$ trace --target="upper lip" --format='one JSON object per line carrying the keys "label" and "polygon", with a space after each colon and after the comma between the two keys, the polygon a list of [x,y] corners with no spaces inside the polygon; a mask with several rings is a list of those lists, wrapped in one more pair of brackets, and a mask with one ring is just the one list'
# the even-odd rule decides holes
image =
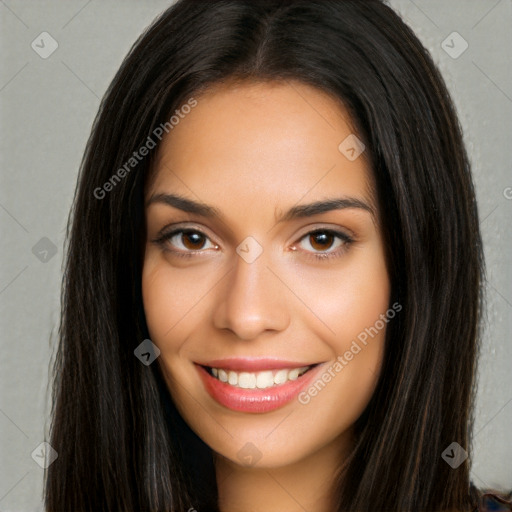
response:
{"label": "upper lip", "polygon": [[270,358],[227,358],[225,359],[218,359],[205,362],[198,362],[196,363],[202,366],[207,366],[211,368],[217,368],[234,371],[243,371],[252,372],[279,369],[291,369],[304,367],[313,365],[317,363],[305,362],[301,362],[278,359]]}

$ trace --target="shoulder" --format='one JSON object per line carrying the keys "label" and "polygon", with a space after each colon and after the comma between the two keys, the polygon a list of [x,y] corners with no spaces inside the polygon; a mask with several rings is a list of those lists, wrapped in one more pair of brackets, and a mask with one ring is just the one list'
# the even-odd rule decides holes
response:
{"label": "shoulder", "polygon": [[477,489],[472,482],[470,492],[473,503],[477,504],[472,510],[472,512],[502,512],[512,511],[512,491],[505,493],[492,489]]}

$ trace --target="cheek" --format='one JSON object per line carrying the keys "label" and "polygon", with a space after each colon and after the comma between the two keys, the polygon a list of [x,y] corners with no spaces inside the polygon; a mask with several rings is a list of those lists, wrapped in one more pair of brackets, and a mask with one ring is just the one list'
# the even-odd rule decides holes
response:
{"label": "cheek", "polygon": [[[323,415],[326,425],[332,425],[332,434],[349,427],[363,411],[372,395],[378,379],[384,352],[384,342],[387,325],[394,314],[387,317],[386,313],[390,307],[390,284],[384,258],[380,246],[373,250],[367,250],[355,253],[348,259],[345,267],[336,272],[329,272],[323,279],[303,278],[303,288],[311,290],[311,307],[323,321],[324,326],[316,330],[317,334],[329,348],[332,363],[306,391],[300,398],[312,416]],[[318,321],[310,324],[318,325]]]}
{"label": "cheek", "polygon": [[[323,382],[317,382],[314,388],[304,396],[303,404],[311,400],[310,409],[317,414],[326,413],[323,407],[330,403],[340,403],[345,410],[344,420],[355,421],[371,397],[379,375],[384,353],[384,342],[387,325],[391,320],[386,314],[390,306],[390,281],[381,247],[376,245],[375,248],[366,247],[364,251],[354,251],[336,271],[327,271],[323,274],[317,272],[309,274],[304,272],[299,283],[303,294],[307,293],[307,305],[316,315],[307,314],[306,330],[314,331],[317,338],[322,341],[323,347],[322,353],[332,362],[319,377]],[[335,408],[327,414],[334,425],[339,426],[340,418]],[[314,398],[320,395],[324,398]]]}
{"label": "cheek", "polygon": [[172,313],[176,307],[176,296],[167,289],[167,280],[164,272],[160,266],[153,266],[146,261],[144,267],[142,277],[142,290],[144,310],[147,324],[151,339],[158,344],[165,334],[172,326]]}
{"label": "cheek", "polygon": [[166,361],[178,352],[183,340],[188,335],[182,330],[187,324],[187,310],[191,310],[187,295],[188,291],[187,286],[183,287],[176,279],[176,273],[171,272],[170,268],[163,265],[145,265],[142,277],[142,291],[145,316],[150,338],[160,349],[162,356],[160,362]]}
{"label": "cheek", "polygon": [[166,349],[172,349],[174,345],[187,337],[187,326],[197,324],[198,305],[201,299],[212,285],[208,280],[208,275],[198,266],[196,270],[184,270],[172,267],[161,254],[151,251],[145,260],[142,275],[142,291],[144,310],[149,333],[153,341],[162,349],[160,345],[164,344]]}
{"label": "cheek", "polygon": [[302,272],[296,288],[297,294],[312,313],[307,315],[310,328],[315,328],[319,337],[324,339],[340,353],[346,350],[346,345],[366,329],[371,327],[389,307],[390,293],[390,283],[382,252],[377,248],[373,250],[356,251],[338,268],[321,271],[317,269]]}
{"label": "cheek", "polygon": [[[162,257],[150,258],[145,260],[142,276],[142,290],[144,310],[150,339],[160,350],[161,354],[158,361],[169,389],[177,402],[181,402],[180,383],[190,389],[194,389],[193,382],[189,382],[191,375],[185,371],[186,366],[180,364],[181,351],[185,342],[191,331],[191,325],[196,325],[200,322],[197,316],[198,308],[193,307],[198,301],[198,287],[190,284],[197,282],[190,279],[190,274],[177,272]],[[185,274],[187,282],[182,282]]]}

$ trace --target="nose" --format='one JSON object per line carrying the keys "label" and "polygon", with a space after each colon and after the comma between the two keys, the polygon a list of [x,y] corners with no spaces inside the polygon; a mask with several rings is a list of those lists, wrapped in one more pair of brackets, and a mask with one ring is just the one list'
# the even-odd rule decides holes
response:
{"label": "nose", "polygon": [[290,315],[287,307],[286,288],[282,281],[278,278],[275,271],[270,269],[265,252],[254,261],[249,263],[237,255],[235,259],[234,268],[228,273],[218,296],[214,313],[214,324],[217,329],[230,329],[239,339],[246,340],[254,339],[267,331],[277,332],[286,329],[290,321]]}

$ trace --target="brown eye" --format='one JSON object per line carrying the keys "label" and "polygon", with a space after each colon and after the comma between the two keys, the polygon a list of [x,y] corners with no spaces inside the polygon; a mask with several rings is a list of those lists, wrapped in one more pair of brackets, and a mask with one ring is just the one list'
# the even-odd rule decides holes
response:
{"label": "brown eye", "polygon": [[354,241],[353,238],[343,232],[325,229],[319,229],[306,234],[300,239],[299,243],[306,255],[320,260],[324,260],[328,258],[338,257],[342,255]]}
{"label": "brown eye", "polygon": [[196,231],[182,231],[182,238],[181,236],[183,246],[187,249],[192,250],[198,250],[202,249],[206,241],[206,237],[202,234]]}
{"label": "brown eye", "polygon": [[218,249],[217,245],[212,243],[207,235],[197,230],[187,229],[178,229],[168,233],[164,233],[158,238],[153,241],[161,246],[165,250],[173,253],[178,256],[192,256],[199,252],[203,253],[205,249]]}
{"label": "brown eye", "polygon": [[309,235],[309,239],[311,247],[315,250],[321,251],[329,249],[333,244],[336,237],[332,233],[326,232],[317,232]]}

